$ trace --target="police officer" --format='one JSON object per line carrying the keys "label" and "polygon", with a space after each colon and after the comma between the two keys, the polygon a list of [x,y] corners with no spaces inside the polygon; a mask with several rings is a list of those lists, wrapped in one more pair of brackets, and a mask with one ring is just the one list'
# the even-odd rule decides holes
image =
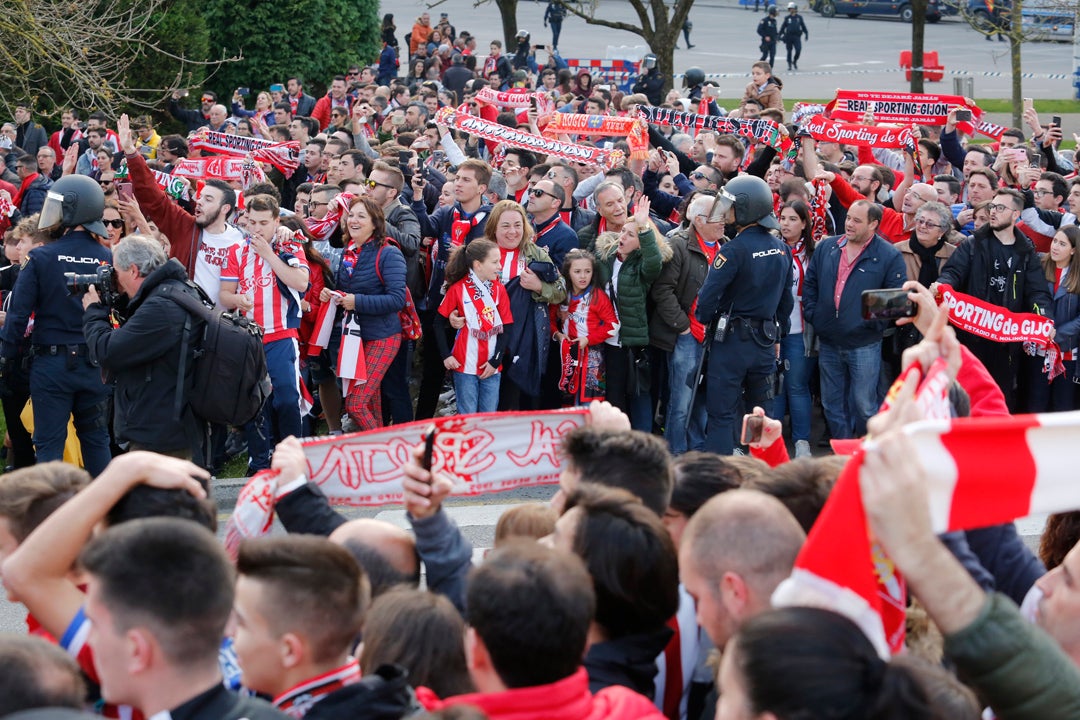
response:
{"label": "police officer", "polygon": [[111,261],[111,253],[98,240],[108,236],[103,222],[104,194],[99,185],[87,176],[71,175],[59,179],[48,191],[38,226],[50,230],[56,241],[32,250],[13,290],[12,302],[0,338],[0,376],[5,383],[9,368],[4,367],[15,356],[32,314],[35,318],[31,339],[32,363],[30,381],[34,418],[34,437],[39,462],[62,460],[69,415],[73,415],[86,469],[96,477],[111,459],[106,408],[109,395],[98,368],[90,362],[82,329],[83,311],[80,297],[69,294],[64,273],[95,274],[100,266]]}
{"label": "police officer", "polygon": [[665,80],[658,70],[656,55],[649,53],[642,59],[641,66],[646,72],[639,77],[632,89],[632,93],[641,93],[646,95],[651,105],[658,106],[663,103],[663,91]]}
{"label": "police officer", "polygon": [[759,177],[743,175],[730,180],[721,190],[710,212],[710,219],[725,218],[726,227],[735,229],[735,235],[716,255],[698,297],[696,313],[698,320],[714,331],[708,360],[707,393],[708,424],[705,449],[720,454],[732,454],[735,415],[744,387],[747,408],[758,404],[770,412],[777,370],[777,344],[788,329],[793,300],[790,290],[793,265],[789,247],[770,232],[780,228],[773,211],[772,192]]}
{"label": "police officer", "polygon": [[702,90],[702,86],[705,80],[705,73],[700,67],[694,66],[687,69],[684,74],[683,81],[684,88],[687,88],[687,97],[696,103],[701,100]]}

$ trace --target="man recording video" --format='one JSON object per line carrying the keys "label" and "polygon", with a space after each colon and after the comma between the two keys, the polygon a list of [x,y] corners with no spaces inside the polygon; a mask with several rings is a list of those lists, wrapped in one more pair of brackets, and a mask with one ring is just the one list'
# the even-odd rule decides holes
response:
{"label": "man recording video", "polygon": [[[179,261],[167,258],[158,241],[132,234],[113,246],[113,272],[99,272],[95,279],[87,276],[69,279],[69,284],[90,284],[83,296],[84,315],[83,328],[91,359],[97,362],[114,384],[114,438],[120,446],[132,450],[148,450],[186,459],[197,458],[204,430],[202,422],[194,416],[187,400],[187,391],[192,379],[195,349],[204,324],[167,295],[187,291],[187,272]],[[121,311],[116,301],[121,293],[128,300]],[[121,314],[119,327],[114,327],[110,317]],[[188,343],[183,343],[184,328],[187,323]],[[178,393],[178,382],[182,376],[184,385]]]}

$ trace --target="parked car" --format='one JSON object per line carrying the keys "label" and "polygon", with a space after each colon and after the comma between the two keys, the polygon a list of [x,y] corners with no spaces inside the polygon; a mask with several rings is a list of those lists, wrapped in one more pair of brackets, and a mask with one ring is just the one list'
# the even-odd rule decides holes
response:
{"label": "parked car", "polygon": [[1021,10],[1023,33],[1026,40],[1071,42],[1073,40],[1075,16],[1073,8],[1063,5],[1056,0],[1025,0]]}
{"label": "parked car", "polygon": [[[911,22],[914,14],[913,8],[909,0],[811,0],[810,8],[828,19],[843,14],[853,18],[863,15],[882,15],[899,17],[903,22]],[[934,23],[938,22],[942,16],[942,0],[929,0],[926,15],[927,22]]]}

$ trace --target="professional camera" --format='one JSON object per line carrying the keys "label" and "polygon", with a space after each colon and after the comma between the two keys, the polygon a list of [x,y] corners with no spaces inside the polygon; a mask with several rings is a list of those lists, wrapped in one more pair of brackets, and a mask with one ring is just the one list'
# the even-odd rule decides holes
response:
{"label": "professional camera", "polygon": [[117,284],[114,267],[108,264],[101,264],[95,274],[64,273],[69,295],[74,296],[87,292],[91,285],[95,286],[99,297],[103,304],[110,307],[116,307],[122,292]]}

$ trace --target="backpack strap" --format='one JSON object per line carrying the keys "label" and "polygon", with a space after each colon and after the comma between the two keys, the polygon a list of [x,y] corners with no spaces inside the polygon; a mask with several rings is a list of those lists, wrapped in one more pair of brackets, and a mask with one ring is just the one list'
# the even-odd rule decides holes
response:
{"label": "backpack strap", "polygon": [[182,336],[174,403],[173,417],[174,421],[179,421],[182,414],[183,401],[190,343],[190,334],[192,326],[192,314],[196,315],[205,321],[209,321],[211,312],[201,301],[194,298],[174,283],[165,282],[159,287],[156,294],[166,297],[180,305],[186,312],[186,316]]}

